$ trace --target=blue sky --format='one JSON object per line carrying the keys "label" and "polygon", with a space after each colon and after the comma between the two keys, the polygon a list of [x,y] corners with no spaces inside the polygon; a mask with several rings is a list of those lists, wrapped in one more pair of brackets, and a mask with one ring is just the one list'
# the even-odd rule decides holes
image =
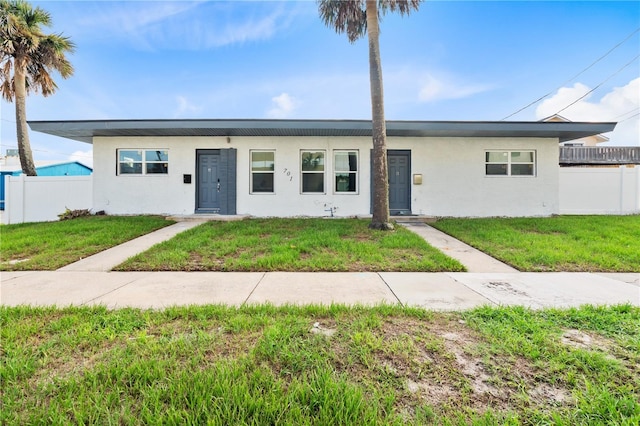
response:
{"label": "blue sky", "polygon": [[[77,44],[76,52],[70,57],[76,72],[68,81],[57,78],[59,89],[54,96],[31,95],[27,100],[28,118],[36,120],[220,118],[303,118],[370,119],[367,39],[350,44],[346,37],[324,26],[318,17],[316,1],[123,1],[33,1],[51,13],[55,25],[49,31],[63,33]],[[554,114],[593,89],[597,89],[559,114],[573,121],[621,121],[616,130],[608,135],[612,145],[639,145],[640,51],[640,1],[591,1],[427,1],[411,16],[386,15],[381,23],[381,47],[387,120],[500,120],[546,94],[550,95],[508,120],[536,120]],[[36,160],[78,159],[90,163],[91,145],[30,132]],[[1,101],[1,151],[15,147],[14,105]],[[575,79],[571,78],[622,43]]]}

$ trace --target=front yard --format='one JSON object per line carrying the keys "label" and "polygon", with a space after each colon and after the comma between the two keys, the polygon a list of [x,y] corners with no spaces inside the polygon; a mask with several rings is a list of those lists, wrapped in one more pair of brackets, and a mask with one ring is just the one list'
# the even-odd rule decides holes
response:
{"label": "front yard", "polygon": [[331,271],[357,272],[370,271],[424,271],[428,272],[447,271],[465,271],[463,266],[432,247],[417,235],[401,227],[392,232],[381,232],[368,229],[369,220],[347,219],[253,219],[231,222],[209,222],[187,231],[138,255],[119,266],[115,270],[174,271]]}
{"label": "front yard", "polygon": [[[368,230],[368,220],[344,219],[272,219],[243,220],[235,222],[209,222],[185,232],[133,258],[116,268],[117,270],[180,271],[415,271],[429,272],[465,270],[462,265],[429,245],[421,238],[398,225],[394,232],[379,232]],[[640,272],[640,215],[630,216],[566,216],[543,218],[441,219],[431,225],[523,271],[620,272]],[[0,270],[54,270],[62,266],[172,223],[154,216],[130,217],[93,216],[69,221],[0,226]]]}
{"label": "front yard", "polygon": [[235,308],[216,306],[170,308],[157,311],[126,309],[110,311],[105,308],[0,308],[2,406],[0,424],[117,424],[308,425],[506,425],[562,424],[569,425],[637,425],[640,421],[640,308],[627,306],[534,311],[519,307],[501,308],[486,307],[459,313],[439,313],[399,307],[351,308],[340,306],[303,308],[262,306]]}
{"label": "front yard", "polygon": [[582,272],[640,272],[640,215],[628,216],[564,216],[540,218],[510,218],[442,219],[431,225],[522,271],[544,272],[553,271]]}
{"label": "front yard", "polygon": [[31,270],[54,270],[99,252],[174,223],[157,216],[140,216],[134,217],[112,216],[90,216],[65,221],[6,225],[0,226],[0,271]]}

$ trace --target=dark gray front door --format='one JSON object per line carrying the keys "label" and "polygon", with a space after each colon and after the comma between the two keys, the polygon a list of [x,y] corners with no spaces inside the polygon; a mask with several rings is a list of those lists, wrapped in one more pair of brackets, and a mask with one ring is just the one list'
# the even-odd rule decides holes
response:
{"label": "dark gray front door", "polygon": [[221,185],[219,172],[220,154],[200,153],[197,158],[198,166],[198,186],[197,191],[198,197],[197,206],[197,210],[215,213],[220,213],[220,195]]}
{"label": "dark gray front door", "polygon": [[389,207],[391,215],[396,215],[411,214],[411,195],[410,191],[411,187],[410,176],[410,151],[396,151],[390,150],[388,153],[389,192]]}

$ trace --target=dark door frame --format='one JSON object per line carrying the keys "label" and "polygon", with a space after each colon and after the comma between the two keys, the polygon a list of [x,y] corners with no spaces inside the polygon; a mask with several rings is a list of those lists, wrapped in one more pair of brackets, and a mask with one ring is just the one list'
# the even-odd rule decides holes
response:
{"label": "dark door frame", "polygon": [[[407,203],[408,207],[399,211],[395,212],[390,210],[390,215],[396,215],[400,214],[405,215],[411,215],[411,191],[412,187],[411,178],[411,150],[399,150],[387,150],[387,162],[390,155],[405,156],[408,158],[407,174],[408,188],[407,199]],[[373,150],[369,150],[371,154],[370,165],[370,213],[373,213]]]}
{"label": "dark door frame", "polygon": [[220,150],[218,149],[215,150],[211,149],[204,149],[200,150],[196,150],[196,173],[195,180],[196,184],[195,213],[220,213],[220,208],[218,211],[214,211],[211,209],[202,208],[200,205],[200,172],[201,174],[200,165],[200,160],[201,156],[206,155],[216,155],[220,156]]}
{"label": "dark door frame", "polygon": [[195,168],[196,169],[195,178],[196,185],[195,192],[195,213],[209,213],[210,211],[199,208],[199,180],[200,176],[199,163],[199,159],[200,155],[219,155],[220,157],[218,174],[220,179],[220,208],[218,213],[224,215],[236,215],[236,197],[237,193],[236,184],[236,173],[237,151],[234,147],[229,149],[196,149]]}

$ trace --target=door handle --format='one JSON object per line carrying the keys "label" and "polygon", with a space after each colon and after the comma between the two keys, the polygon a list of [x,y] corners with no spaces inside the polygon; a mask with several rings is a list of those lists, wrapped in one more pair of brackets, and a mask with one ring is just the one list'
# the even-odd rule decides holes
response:
{"label": "door handle", "polygon": [[218,178],[217,185],[217,192],[220,192],[221,187],[220,185],[220,181]]}

